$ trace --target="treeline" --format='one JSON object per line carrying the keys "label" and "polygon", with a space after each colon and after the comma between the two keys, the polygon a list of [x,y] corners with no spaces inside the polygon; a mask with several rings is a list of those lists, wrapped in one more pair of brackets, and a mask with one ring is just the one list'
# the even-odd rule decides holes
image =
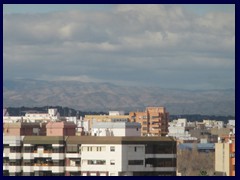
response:
{"label": "treeline", "polygon": [[[86,115],[93,115],[108,114],[108,112],[100,112],[88,111],[84,111],[76,110],[72,108],[59,106],[53,106],[33,107],[26,107],[22,106],[24,107],[9,107],[7,108],[10,115],[13,116],[21,116],[25,115],[26,112],[29,112],[33,111],[45,113],[47,112],[49,108],[57,108],[61,116],[75,116],[80,117],[80,116],[84,117]],[[233,116],[222,116],[208,115],[192,114],[194,115],[185,114],[183,115],[170,115],[169,119],[171,121],[175,119],[181,118],[185,118],[189,121],[201,121],[204,119],[216,120],[223,121],[226,123],[231,119],[235,119],[235,117]]]}

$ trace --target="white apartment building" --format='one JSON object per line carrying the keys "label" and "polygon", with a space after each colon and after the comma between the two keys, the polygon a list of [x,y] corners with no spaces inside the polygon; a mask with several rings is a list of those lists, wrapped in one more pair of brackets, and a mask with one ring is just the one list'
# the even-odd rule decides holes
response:
{"label": "white apartment building", "polygon": [[75,151],[80,150],[77,154],[81,153],[81,176],[133,176],[156,175],[176,175],[176,142],[172,138],[162,137],[87,137],[82,137],[69,137],[66,141],[67,146],[70,145],[75,145]]}
{"label": "white apartment building", "polygon": [[228,125],[234,127],[235,127],[235,120],[228,120]]}
{"label": "white apartment building", "polygon": [[219,128],[217,129],[223,128],[224,124],[223,121],[209,120],[203,120],[203,124],[204,123],[206,128]]}
{"label": "white apartment building", "polygon": [[91,133],[92,136],[141,136],[141,125],[140,123],[130,122],[100,122],[94,121],[92,126]]}
{"label": "white apartment building", "polygon": [[228,120],[228,122],[227,126],[232,129],[232,133],[235,134],[235,120]]}
{"label": "white apartment building", "polygon": [[123,111],[109,111],[109,116],[115,116],[124,115],[126,113]]}
{"label": "white apartment building", "polygon": [[23,137],[19,136],[7,136],[3,138],[3,175],[16,176],[22,175],[21,174],[22,168],[21,164],[22,158],[22,151],[21,153],[22,141]]}
{"label": "white apartment building", "polygon": [[7,150],[10,145],[16,146],[17,139],[18,141],[19,151],[17,156],[15,152],[13,159],[19,159],[19,162],[17,161],[7,167],[4,164],[3,172],[5,176],[10,175],[41,176],[107,176],[153,176],[176,175],[176,142],[172,138],[164,137],[106,137],[80,136],[53,137],[39,136],[28,136],[19,141],[20,137],[16,138],[14,145],[8,137],[4,137],[4,156],[5,160],[7,156]]}
{"label": "white apartment building", "polygon": [[40,122],[38,121],[44,122],[51,121],[55,121],[60,119],[60,115],[56,108],[52,108],[50,109],[48,109],[48,113],[29,112],[28,112],[24,115],[26,116],[11,116],[8,114],[6,109],[4,110],[3,111],[3,122],[6,123],[26,122]]}
{"label": "white apartment building", "polygon": [[179,119],[175,120],[171,121],[173,122],[169,122],[168,132],[168,136],[179,138],[181,138],[185,139],[191,137],[191,136],[186,129],[187,123],[187,119]]}

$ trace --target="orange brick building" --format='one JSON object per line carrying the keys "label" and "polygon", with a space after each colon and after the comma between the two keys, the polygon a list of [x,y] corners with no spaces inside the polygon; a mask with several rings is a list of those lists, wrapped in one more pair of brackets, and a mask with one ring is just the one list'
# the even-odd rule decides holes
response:
{"label": "orange brick building", "polygon": [[142,128],[141,130],[142,136],[166,136],[166,135],[168,132],[168,127],[169,113],[167,112],[166,111],[165,107],[147,107],[145,111],[146,112],[131,112],[129,113],[129,117],[131,122],[136,122],[141,123]]}

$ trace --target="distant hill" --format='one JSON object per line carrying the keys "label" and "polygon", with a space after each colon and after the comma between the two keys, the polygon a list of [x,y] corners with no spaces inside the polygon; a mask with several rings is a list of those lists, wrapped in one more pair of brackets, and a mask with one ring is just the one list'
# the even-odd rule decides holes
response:
{"label": "distant hill", "polygon": [[222,115],[231,115],[235,116],[235,90],[231,89],[221,90],[199,90],[195,91],[175,89],[168,89],[156,87],[143,87],[121,86],[108,83],[94,83],[72,82],[43,81],[27,79],[22,80],[3,80],[3,104],[5,107],[38,106],[61,106],[68,107],[84,111],[102,111],[106,112],[112,110],[137,111],[137,110],[142,111],[148,106],[165,106],[170,114],[187,114]]}

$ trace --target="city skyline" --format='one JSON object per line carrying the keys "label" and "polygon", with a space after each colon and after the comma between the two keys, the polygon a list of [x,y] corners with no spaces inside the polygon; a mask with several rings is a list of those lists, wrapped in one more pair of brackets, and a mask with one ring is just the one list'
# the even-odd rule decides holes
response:
{"label": "city skyline", "polygon": [[30,78],[44,80],[67,81],[100,82],[107,82],[122,85],[151,86],[158,86],[168,88],[193,89],[220,89],[235,88],[235,5],[138,5],[11,5],[3,5],[4,14],[3,19],[3,35],[4,39],[3,62],[3,79]]}

